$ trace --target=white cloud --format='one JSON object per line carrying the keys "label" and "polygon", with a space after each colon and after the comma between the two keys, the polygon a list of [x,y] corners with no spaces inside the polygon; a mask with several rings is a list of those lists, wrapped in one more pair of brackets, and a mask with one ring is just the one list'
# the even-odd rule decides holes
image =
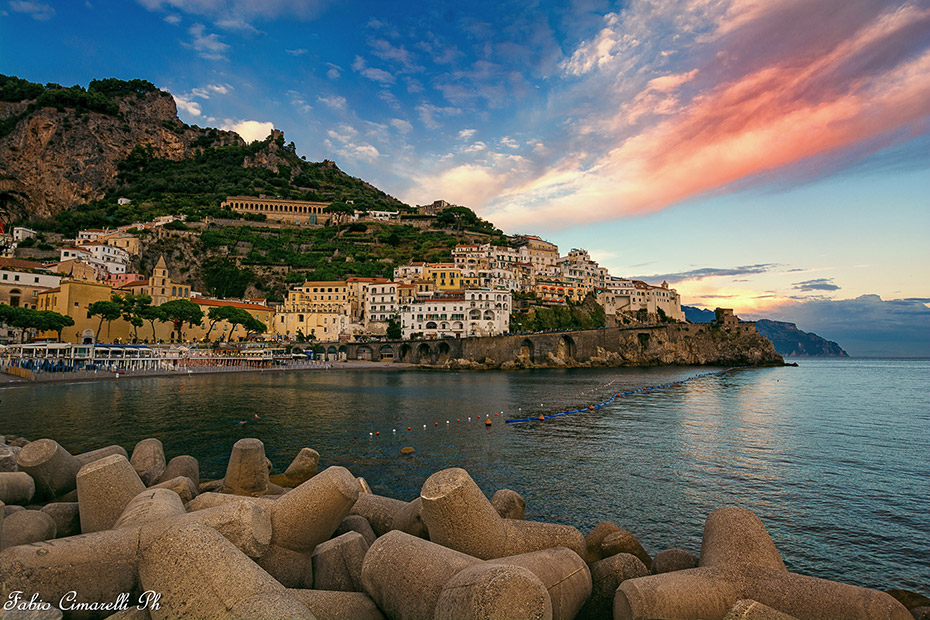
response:
{"label": "white cloud", "polygon": [[249,120],[245,121],[235,121],[227,120],[219,127],[222,129],[234,131],[240,135],[247,143],[263,140],[269,136],[274,128],[274,123]]}
{"label": "white cloud", "polygon": [[202,114],[200,104],[192,100],[188,96],[178,95],[172,95],[178,109],[187,114],[198,118]]}
{"label": "white cloud", "polygon": [[338,79],[341,75],[342,67],[338,65],[331,63],[326,63],[329,68],[326,74],[329,79]]}
{"label": "white cloud", "polygon": [[438,129],[441,125],[437,119],[438,116],[453,116],[461,113],[461,109],[454,107],[442,107],[427,103],[422,103],[416,107],[423,124],[429,129]]}
{"label": "white cloud", "polygon": [[501,138],[500,142],[502,145],[512,149],[516,149],[519,148],[519,143],[513,139],[509,137],[505,136],[506,137]]}
{"label": "white cloud", "polygon": [[325,97],[323,96],[318,96],[317,100],[322,103],[331,107],[335,109],[344,110],[347,102],[346,98],[341,96],[334,95]]}
{"label": "white cloud", "polygon": [[295,49],[289,49],[285,50],[287,54],[297,57],[307,54],[308,50],[304,48],[299,48]]}
{"label": "white cloud", "polygon": [[174,14],[170,14],[164,17],[164,21],[168,23],[173,25],[177,25],[181,22],[182,18],[178,15]]}
{"label": "white cloud", "polygon": [[464,140],[469,140],[476,134],[477,130],[475,129],[464,129],[458,132],[458,137]]}
{"label": "white cloud", "polygon": [[193,49],[198,52],[201,57],[210,60],[227,60],[224,53],[231,47],[219,39],[219,35],[213,33],[207,34],[204,24],[195,24],[190,27],[188,31],[192,38],[191,42],[183,44]]}
{"label": "white cloud", "polygon": [[390,121],[391,125],[401,133],[409,133],[412,129],[412,124],[408,121],[401,119],[394,118]]}
{"label": "white cloud", "polygon": [[221,27],[240,29],[252,29],[251,22],[258,20],[270,20],[282,17],[304,21],[317,17],[332,0],[136,0],[149,10],[176,10],[190,14],[205,16]]}
{"label": "white cloud", "polygon": [[367,68],[359,72],[363,77],[382,84],[392,84],[395,80],[394,76],[388,72],[377,68]]}
{"label": "white cloud", "polygon": [[9,8],[15,12],[28,14],[34,19],[40,21],[45,21],[51,19],[55,14],[55,9],[47,4],[23,0],[13,0],[8,3]]}

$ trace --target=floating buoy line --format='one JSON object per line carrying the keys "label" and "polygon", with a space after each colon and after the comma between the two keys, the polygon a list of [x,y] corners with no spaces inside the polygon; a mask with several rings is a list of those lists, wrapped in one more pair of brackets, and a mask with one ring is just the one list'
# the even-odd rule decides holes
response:
{"label": "floating buoy line", "polygon": [[[575,409],[562,411],[550,414],[540,414],[534,417],[529,417],[505,419],[504,422],[509,424],[542,421],[577,413],[594,411],[612,403],[618,398],[631,395],[669,388],[710,376],[721,375],[731,371],[746,368],[745,366],[730,367],[723,370],[701,373],[682,379],[659,385],[649,386],[627,391],[614,393],[610,398],[602,402],[585,406]],[[578,397],[603,390],[614,384],[619,379],[614,379],[601,386],[579,392]],[[485,428],[492,428],[491,413],[483,416],[479,415],[474,417],[475,421],[482,422]],[[380,436],[379,430],[368,433],[370,437]],[[494,417],[502,416],[505,412],[493,413]],[[434,424],[434,428],[440,428],[437,420]],[[445,420],[445,426],[450,425],[450,420]],[[392,428],[392,435],[396,435],[397,430]],[[456,423],[461,423],[462,419],[457,417]],[[472,422],[472,417],[467,417],[468,422]],[[423,430],[427,430],[427,425],[423,424]],[[411,431],[411,427],[407,426],[407,431]]]}

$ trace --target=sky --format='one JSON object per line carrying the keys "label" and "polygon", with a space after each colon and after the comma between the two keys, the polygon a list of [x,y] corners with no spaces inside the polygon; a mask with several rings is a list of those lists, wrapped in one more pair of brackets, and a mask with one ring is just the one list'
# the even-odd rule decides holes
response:
{"label": "sky", "polygon": [[262,139],[276,127],[311,161],[330,160],[411,205],[442,199],[467,206],[509,233],[535,233],[567,249],[583,247],[614,275],[669,282],[689,305],[734,307],[741,316],[786,319],[826,337],[856,333],[836,317],[859,316],[858,329],[872,329],[875,336],[849,350],[858,355],[930,355],[930,0],[736,0],[391,2],[312,0],[0,0],[0,72],[40,82],[86,85],[94,77],[145,78],[174,95],[182,121],[237,130],[246,140]]}

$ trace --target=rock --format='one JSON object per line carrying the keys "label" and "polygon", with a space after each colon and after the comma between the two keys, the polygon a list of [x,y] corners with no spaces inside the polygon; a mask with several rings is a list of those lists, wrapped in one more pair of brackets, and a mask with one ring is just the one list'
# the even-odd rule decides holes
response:
{"label": "rock", "polygon": [[620,553],[628,553],[637,557],[645,565],[647,569],[651,569],[652,565],[652,559],[633,534],[625,530],[619,529],[604,537],[601,543],[601,549],[603,557],[607,557]]}
{"label": "rock", "polygon": [[525,501],[520,494],[515,491],[508,489],[500,489],[495,493],[491,499],[491,503],[501,517],[508,519],[523,520],[525,513]]}
{"label": "rock", "polygon": [[587,556],[586,556],[588,563],[594,563],[604,558],[601,548],[601,543],[606,536],[614,532],[620,531],[620,528],[611,522],[601,521],[595,527],[585,538]]}
{"label": "rock", "polygon": [[266,457],[263,443],[259,439],[249,438],[237,440],[234,445],[231,453],[224,480],[224,491],[231,494],[250,496],[260,496],[266,494],[269,483],[269,472],[270,468]]}
{"label": "rock", "polygon": [[8,435],[8,444],[12,447],[19,448],[23,448],[31,442],[29,440],[21,437],[17,437],[10,440]]}
{"label": "rock", "polygon": [[370,494],[372,493],[371,489],[366,480],[362,477],[359,477],[356,479],[359,486],[360,493],[365,493]]}
{"label": "rock", "polygon": [[467,620],[492,619],[551,620],[553,616],[552,606],[545,586],[530,570],[519,566],[495,564],[490,562],[470,566],[456,573],[444,586],[435,607],[433,618],[437,620]]}
{"label": "rock", "polygon": [[319,544],[312,553],[313,579],[313,588],[319,590],[363,592],[361,581],[361,572],[364,558],[369,546],[361,534],[353,531]]}
{"label": "rock", "polygon": [[626,553],[619,553],[595,562],[590,566],[592,581],[592,594],[580,612],[579,617],[585,620],[612,620],[613,603],[614,595],[620,584],[627,580],[649,575],[649,571],[637,557]]}
{"label": "rock", "polygon": [[395,513],[391,528],[428,540],[429,536],[428,530],[422,519],[422,503],[419,497],[408,503],[402,508]]}
{"label": "rock", "polygon": [[689,569],[696,567],[698,564],[698,558],[686,551],[681,549],[667,549],[656,555],[651,568],[653,574],[660,574]]}
{"label": "rock", "polygon": [[48,514],[34,510],[22,510],[5,517],[3,521],[2,540],[0,540],[0,550],[21,545],[49,540],[54,538],[56,534],[56,523]]}
{"label": "rock", "polygon": [[288,593],[296,598],[309,608],[317,620],[385,620],[384,616],[369,596],[360,592],[335,592],[306,589],[288,589]]}
{"label": "rock", "polygon": [[329,538],[352,508],[358,497],[358,485],[347,469],[340,467],[330,467],[294,489],[274,502],[269,511],[273,526],[273,544],[299,552],[311,552],[319,544]]}
{"label": "rock", "polygon": [[411,454],[415,452],[415,448],[408,446],[402,447],[400,453],[403,455],[407,455]]}
{"label": "rock", "polygon": [[907,609],[911,610],[917,607],[930,607],[930,598],[927,597],[918,593],[899,589],[885,591],[890,595],[903,604]]}
{"label": "rock", "polygon": [[247,502],[270,508],[275,500],[267,497],[252,497],[209,492],[203,492],[193,499],[186,503],[185,507],[188,512],[192,512],[231,503]]}
{"label": "rock", "polygon": [[355,531],[362,535],[369,547],[375,540],[376,536],[369,523],[364,517],[357,515],[350,515],[344,518],[334,533],[335,537],[351,531]]}
{"label": "rock", "polygon": [[41,499],[50,499],[67,493],[76,488],[76,476],[81,467],[80,462],[55,441],[50,439],[41,439],[30,443],[21,450],[17,458],[17,465],[19,470],[29,474],[35,482],[35,497]]}
{"label": "rock", "polygon": [[370,493],[360,493],[349,514],[361,516],[366,518],[377,536],[381,536],[391,530],[395,516],[399,511],[406,507],[406,502]]}
{"label": "rock", "polygon": [[40,510],[47,514],[55,521],[56,527],[56,537],[67,537],[76,535],[81,533],[79,510],[79,506],[78,502],[55,502],[47,504]]}
{"label": "rock", "polygon": [[132,499],[145,490],[145,486],[134,468],[122,455],[114,454],[92,462],[82,467],[77,476],[78,499],[82,533],[86,534],[112,528],[123,511]]}
{"label": "rock", "polygon": [[915,620],[930,620],[930,606],[919,606],[912,608],[909,610]]}
{"label": "rock", "polygon": [[163,446],[161,441],[155,438],[148,438],[137,443],[130,458],[130,462],[145,486],[150,486],[165,470],[166,464]]}
{"label": "rock", "polygon": [[195,617],[200,618],[219,617],[245,618],[254,617],[300,619],[313,620],[313,616],[305,606],[285,591],[284,587],[213,529],[201,523],[192,523],[169,528],[142,550],[139,566],[139,576],[143,590],[151,590],[161,594],[159,609],[150,612],[153,619]]}
{"label": "rock", "polygon": [[0,502],[9,505],[25,505],[31,503],[36,491],[34,480],[27,472],[0,472]]}
{"label": "rock", "polygon": [[191,480],[195,486],[195,496],[199,489],[199,482],[200,478],[199,467],[199,463],[196,458],[189,455],[181,455],[175,457],[169,461],[164,470],[155,481],[155,485],[169,481],[179,477],[185,477]]}
{"label": "rock", "polygon": [[753,600],[745,599],[737,601],[724,618],[724,620],[798,620],[793,616],[786,614]]}
{"label": "rock", "polygon": [[199,489],[200,493],[213,492],[217,492],[221,491],[224,485],[224,481],[221,479],[217,480],[205,481],[199,483]]}
{"label": "rock", "polygon": [[118,445],[111,445],[91,451],[75,455],[75,457],[82,466],[105,457],[117,454],[129,459],[129,455],[124,448]]}
{"label": "rock", "polygon": [[7,506],[2,504],[0,501],[0,505],[2,505],[2,510],[0,510],[0,516],[6,517],[11,515],[15,513],[26,509],[24,506],[14,505]]}
{"label": "rock", "polygon": [[481,563],[478,559],[437,544],[394,530],[378,538],[366,554],[362,569],[362,584],[365,591],[390,620],[417,620],[434,617],[437,602],[447,581],[458,572],[471,565]]}

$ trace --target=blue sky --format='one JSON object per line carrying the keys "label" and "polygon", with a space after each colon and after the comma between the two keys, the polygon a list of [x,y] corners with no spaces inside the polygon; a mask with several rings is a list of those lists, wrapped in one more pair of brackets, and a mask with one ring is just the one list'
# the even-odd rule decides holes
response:
{"label": "blue sky", "polygon": [[878,294],[881,300],[930,299],[930,0],[883,2],[872,0],[705,0],[425,3],[333,2],[314,0],[97,0],[66,2],[4,0],[0,2],[0,71],[36,81],[85,84],[97,77],[146,78],[174,95],[184,122],[235,129],[247,139],[259,139],[275,126],[310,160],[327,159],[413,205],[441,198],[471,207],[509,232],[536,232],[568,249],[582,246],[617,275],[667,279],[692,305],[730,305],[745,315],[809,316],[802,310]]}

